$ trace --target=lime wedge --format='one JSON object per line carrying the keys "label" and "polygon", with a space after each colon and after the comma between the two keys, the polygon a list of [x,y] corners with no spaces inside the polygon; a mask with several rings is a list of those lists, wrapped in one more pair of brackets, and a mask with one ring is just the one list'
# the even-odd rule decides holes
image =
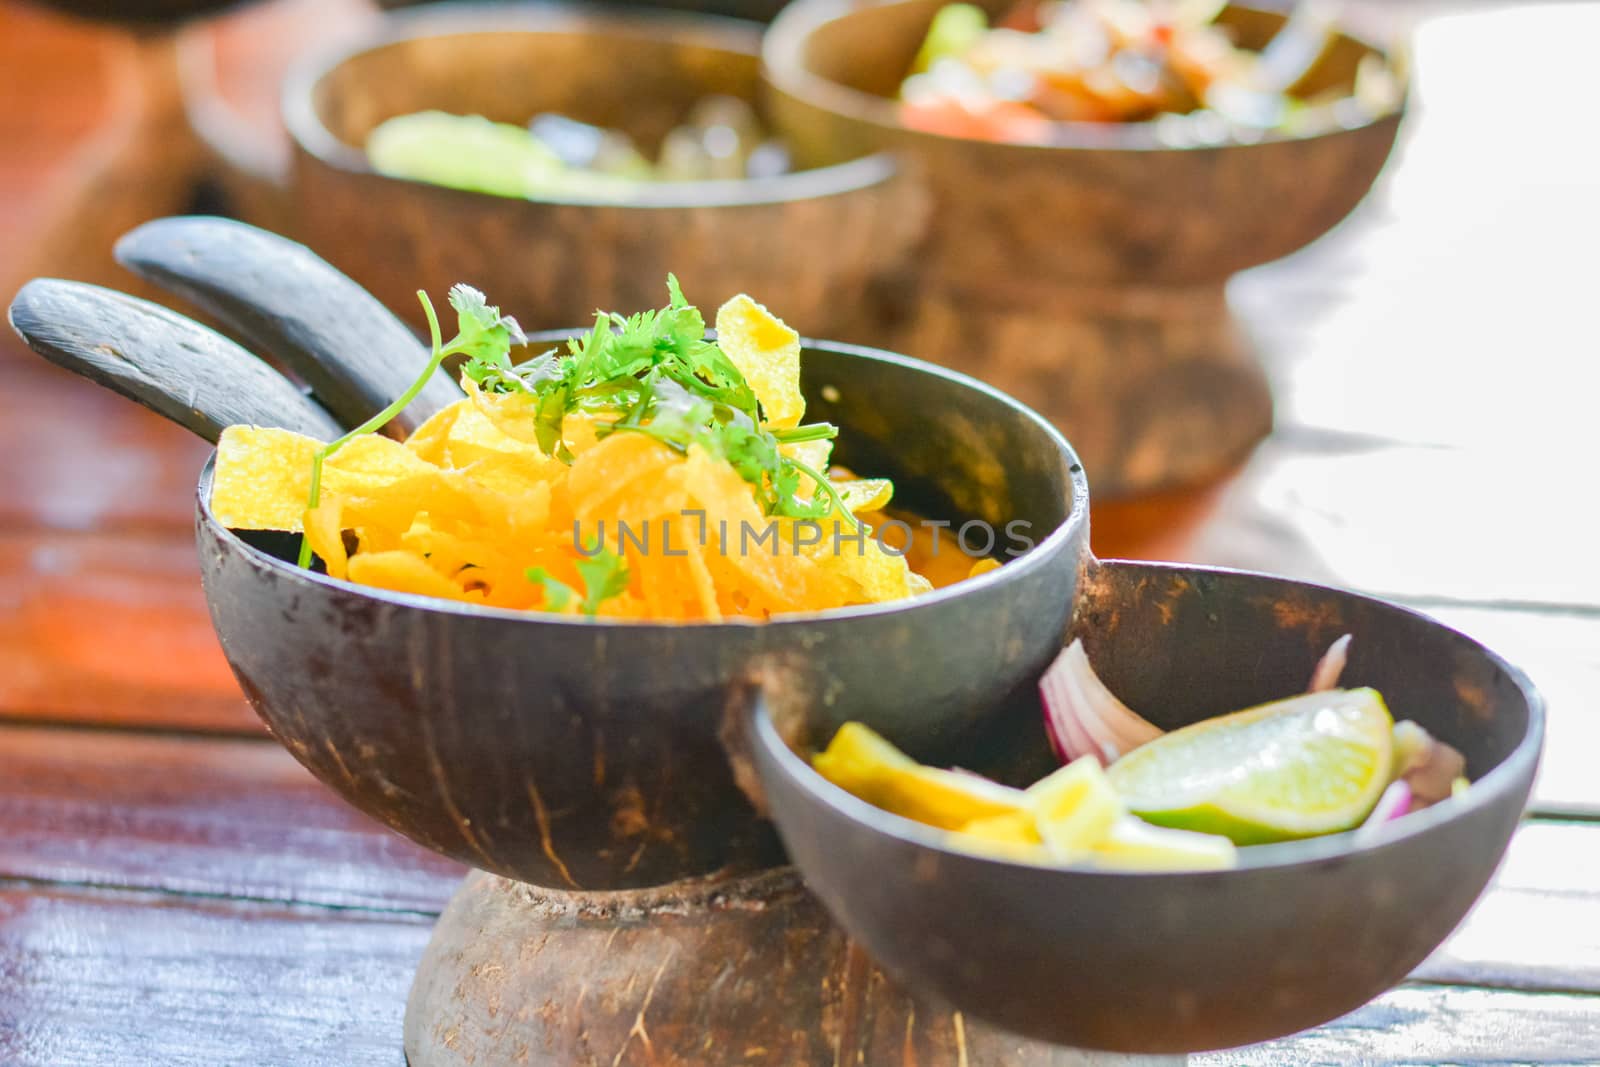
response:
{"label": "lime wedge", "polygon": [[1391,779],[1393,723],[1380,695],[1372,689],[1311,693],[1194,724],[1147,743],[1113,764],[1107,774],[1131,812],[1156,825],[1226,836],[1239,845],[1287,840],[1353,829],[1364,820]]}

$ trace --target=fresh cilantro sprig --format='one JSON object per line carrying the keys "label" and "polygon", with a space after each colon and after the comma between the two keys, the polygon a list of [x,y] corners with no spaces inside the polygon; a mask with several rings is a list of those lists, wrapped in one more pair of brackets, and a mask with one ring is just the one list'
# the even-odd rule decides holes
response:
{"label": "fresh cilantro sprig", "polygon": [[[307,510],[319,507],[322,472],[325,461],[355,438],[379,430],[409,405],[422,390],[447,356],[464,355],[470,362],[499,360],[508,363],[511,343],[526,344],[526,339],[514,318],[500,315],[498,308],[489,306],[482,292],[461,283],[450,289],[449,302],[458,316],[458,333],[449,343],[443,343],[437,316],[425,292],[419,290],[417,294],[429,323],[431,342],[430,358],[416,380],[391,404],[359,426],[321,448],[313,456]],[[304,569],[311,564],[312,552],[309,542],[303,534],[297,564]]]}
{"label": "fresh cilantro sprig", "polygon": [[[572,462],[563,437],[564,418],[577,412],[615,416],[596,428],[601,436],[620,431],[641,432],[684,454],[694,444],[729,463],[753,486],[765,514],[816,519],[835,513],[851,515],[824,474],[781,452],[781,444],[833,438],[837,428],[824,423],[775,430],[764,427],[758,399],[737,366],[715,344],[705,339],[705,322],[698,308],[688,304],[675,277],[668,275],[669,305],[627,317],[599,311],[590,333],[569,341],[564,355],[554,350],[514,366],[507,351],[490,351],[465,362],[462,373],[488,392],[526,392],[536,399],[536,439],[545,452]],[[798,496],[806,478],[816,486],[811,500]]]}
{"label": "fresh cilantro sprig", "polygon": [[528,568],[525,573],[528,580],[542,586],[545,608],[557,612],[564,611],[576,598],[579,602],[579,609],[584,615],[594,616],[603,602],[626,591],[629,586],[630,574],[619,556],[596,542],[587,546],[588,555],[575,564],[584,586],[582,597],[568,584],[553,577],[542,567]]}

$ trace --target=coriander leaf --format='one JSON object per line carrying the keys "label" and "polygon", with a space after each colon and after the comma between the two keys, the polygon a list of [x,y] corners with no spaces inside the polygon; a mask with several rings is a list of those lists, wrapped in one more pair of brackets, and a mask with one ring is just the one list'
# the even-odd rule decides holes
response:
{"label": "coriander leaf", "polygon": [[582,613],[591,616],[596,615],[602,603],[606,600],[622,594],[629,588],[630,575],[621,558],[596,541],[588,544],[587,549],[592,555],[576,562],[576,567],[585,587],[582,597],[571,586],[553,577],[542,567],[527,568],[525,575],[529,581],[542,586],[545,609],[558,612],[563,611],[576,600]]}
{"label": "coriander leaf", "polygon": [[[360,425],[314,452],[310,474],[307,511],[319,507],[322,472],[326,460],[355,438],[379,430],[411,403],[432,377],[448,354],[461,350],[455,347],[460,338],[453,340],[450,345],[443,344],[437,316],[425,292],[419,290],[417,294],[429,324],[431,348],[430,357],[416,378],[399,397]],[[308,539],[302,534],[296,565],[302,568],[311,568],[313,553]]]}
{"label": "coriander leaf", "polygon": [[[478,291],[462,286],[452,291],[452,303],[463,317],[462,334],[451,346],[483,352],[467,362],[463,372],[487,390],[529,392],[535,399],[535,433],[541,449],[570,463],[574,459],[564,443],[564,417],[578,411],[597,415],[598,436],[620,431],[641,432],[683,455],[694,445],[729,463],[752,488],[764,514],[824,518],[841,506],[825,476],[785,456],[779,444],[835,437],[837,429],[825,423],[773,430],[764,427],[758,400],[739,368],[715,343],[706,340],[704,316],[686,300],[676,276],[667,275],[668,305],[628,316],[598,311],[590,332],[568,341],[564,356],[551,352],[513,367],[496,332],[505,322]],[[798,496],[808,478],[818,486],[810,500]]]}
{"label": "coriander leaf", "polygon": [[564,382],[556,381],[553,388],[540,392],[537,409],[535,431],[537,443],[546,455],[557,456],[570,463],[573,458],[565,445],[562,429],[568,401],[568,392]]}
{"label": "coriander leaf", "polygon": [[576,567],[585,585],[585,594],[581,607],[584,613],[591,616],[595,615],[603,601],[621,595],[629,588],[631,575],[618,555],[597,544],[588,546],[595,554],[576,563]]}
{"label": "coriander leaf", "polygon": [[675,275],[669,274],[667,280],[669,295],[669,305],[660,314],[667,334],[678,346],[688,346],[704,343],[705,325],[704,319],[698,308],[688,304]]}
{"label": "coriander leaf", "polygon": [[553,577],[542,567],[526,568],[525,575],[528,581],[543,586],[543,606],[548,610],[556,612],[564,611],[577,595],[575,590],[565,583]]}
{"label": "coriander leaf", "polygon": [[526,338],[514,318],[501,315],[498,307],[489,306],[483,292],[459,282],[449,292],[449,302],[458,314],[458,334],[448,347],[455,352],[467,355],[470,360],[499,368],[510,369],[509,349],[512,344],[526,344]]}

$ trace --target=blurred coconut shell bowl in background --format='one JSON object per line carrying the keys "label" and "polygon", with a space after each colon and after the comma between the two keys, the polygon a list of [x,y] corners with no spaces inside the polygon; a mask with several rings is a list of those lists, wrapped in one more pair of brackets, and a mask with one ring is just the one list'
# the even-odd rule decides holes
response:
{"label": "blurred coconut shell bowl in background", "polygon": [[493,294],[530,329],[589,321],[596,307],[651,307],[664,302],[663,277],[675,271],[690,299],[713,304],[739,291],[779,294],[789,320],[814,335],[831,331],[873,278],[901,262],[926,217],[918,188],[886,156],[838,157],[821,167],[759,178],[631,183],[623,196],[593,196],[594,182],[513,198],[378,174],[365,150],[370,133],[384,121],[431,110],[522,126],[539,115],[554,114],[625,133],[651,159],[671,131],[708,96],[754,101],[759,94],[758,30],[740,22],[670,13],[522,5],[438,6],[387,15],[334,54],[311,55],[296,66],[285,85],[284,110],[294,149],[291,205],[299,237],[401,314],[420,326],[415,290],[440,291],[463,279]]}
{"label": "blurred coconut shell bowl in background", "polygon": [[[846,336],[947,363],[989,381],[1051,417],[1077,445],[1102,497],[1208,478],[1236,463],[1271,426],[1271,400],[1264,375],[1229,313],[1223,288],[1231,274],[1291,253],[1326,232],[1352,210],[1368,190],[1390,152],[1403,111],[1403,90],[1384,114],[1344,115],[1318,131],[1175,141],[1171,122],[1058,123],[1045,143],[1000,143],[910,129],[903,125],[895,98],[943,0],[797,0],[778,16],[764,42],[772,118],[802,165],[821,165],[878,151],[894,151],[917,166],[934,196],[934,216],[912,271]],[[1357,67],[1380,50],[1344,33],[1332,33],[1298,80],[1296,92],[1310,98],[1354,90]],[[1217,18],[1239,47],[1260,50],[1286,25],[1284,13],[1232,5]],[[982,0],[991,18],[1004,15],[1013,0]]]}
{"label": "blurred coconut shell bowl in background", "polygon": [[237,5],[244,0],[119,0],[31,0],[35,4],[78,16],[112,22],[135,24],[158,24],[171,23],[193,17],[212,14]]}

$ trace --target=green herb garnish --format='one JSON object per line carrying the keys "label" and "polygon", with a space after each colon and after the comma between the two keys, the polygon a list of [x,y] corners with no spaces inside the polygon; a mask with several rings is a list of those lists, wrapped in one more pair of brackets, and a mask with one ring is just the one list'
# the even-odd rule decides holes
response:
{"label": "green herb garnish", "polygon": [[[705,322],[699,310],[686,302],[676,278],[668,275],[669,305],[626,317],[600,311],[589,334],[569,341],[565,355],[554,350],[514,366],[506,349],[469,358],[462,373],[488,392],[525,392],[536,399],[536,437],[544,452],[572,462],[563,440],[564,418],[576,412],[617,416],[597,426],[599,436],[621,431],[644,433],[683,454],[694,444],[729,462],[753,486],[765,514],[816,519],[837,512],[856,522],[824,474],[780,452],[780,444],[834,438],[838,429],[825,422],[778,430],[765,428],[757,398],[737,366],[714,343],[705,339]],[[810,501],[797,495],[806,477],[818,490]]]}
{"label": "green herb garnish", "polygon": [[[597,541],[587,545],[588,556],[575,564],[585,588],[578,607],[582,613],[591,617],[596,615],[602,602],[625,592],[629,588],[630,575],[619,556],[604,547]],[[557,612],[563,611],[579,595],[571,586],[550,575],[541,567],[532,567],[525,572],[527,579],[543,587],[545,608]]]}
{"label": "green herb garnish", "polygon": [[[536,399],[536,437],[541,449],[570,463],[573,459],[563,440],[564,418],[574,412],[616,416],[596,424],[599,436],[626,431],[646,434],[682,454],[695,445],[728,462],[753,486],[765,514],[814,519],[837,513],[860,526],[825,474],[782,453],[779,445],[834,438],[838,429],[827,422],[775,430],[764,428],[758,399],[737,366],[705,334],[705,322],[698,309],[686,303],[676,278],[668,275],[669,305],[628,317],[599,311],[591,333],[569,341],[565,355],[553,350],[517,365],[510,359],[510,348],[528,343],[516,321],[490,305],[480,291],[458,283],[448,297],[458,317],[458,334],[445,344],[434,309],[424,291],[417,294],[429,323],[431,356],[417,380],[386,409],[314,453],[307,509],[319,507],[323,463],[352,439],[381,429],[416,397],[447,356],[465,356],[461,373],[487,392],[525,392]],[[577,597],[582,612],[593,617],[603,601],[628,589],[629,574],[619,556],[596,543],[576,566],[585,588],[583,594],[537,567],[526,570],[527,579],[543,586],[546,607],[561,612]],[[309,543],[302,535],[298,565],[309,568],[313,556]],[[812,480],[818,491],[811,501],[799,497],[803,477]]]}
{"label": "green herb garnish", "polygon": [[[500,315],[498,308],[488,306],[483,293],[469,286],[458,284],[451,289],[448,300],[458,314],[458,334],[447,344],[443,344],[437,316],[426,294],[419,290],[417,294],[429,323],[431,340],[431,356],[419,376],[395,401],[360,425],[318,450],[313,457],[307,511],[319,506],[322,470],[325,460],[355,438],[381,429],[415,399],[448,355],[465,355],[469,360],[508,361],[511,343],[526,344],[526,339],[514,318]],[[297,561],[302,569],[311,566],[312,549],[303,534]]]}

